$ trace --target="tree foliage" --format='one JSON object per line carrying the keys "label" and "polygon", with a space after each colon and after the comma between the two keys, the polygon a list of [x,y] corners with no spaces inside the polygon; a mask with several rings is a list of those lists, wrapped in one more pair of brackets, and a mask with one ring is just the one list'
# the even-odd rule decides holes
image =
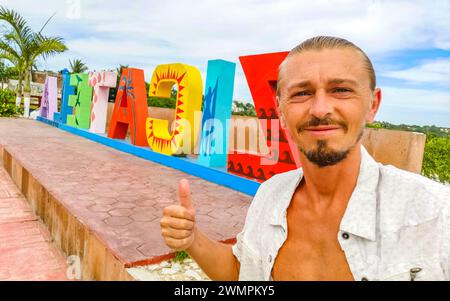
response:
{"label": "tree foliage", "polygon": [[5,89],[0,89],[0,117],[13,117],[19,115],[19,113],[18,109],[15,105],[15,94],[13,91]]}
{"label": "tree foliage", "polygon": [[0,58],[7,60],[15,67],[19,74],[19,83],[17,87],[17,92],[19,96],[22,91],[22,79],[24,82],[23,92],[28,95],[31,90],[30,86],[31,78],[31,70],[36,66],[36,62],[39,57],[44,59],[67,50],[62,38],[47,36],[42,33],[43,30],[53,16],[49,18],[37,33],[30,27],[25,19],[17,12],[2,6],[0,8],[0,20],[5,22],[7,26],[0,38]]}
{"label": "tree foliage", "polygon": [[72,60],[69,60],[70,67],[70,73],[84,73],[89,70],[88,66],[80,59],[76,59]]}
{"label": "tree foliage", "polygon": [[256,111],[254,105],[250,103],[246,103],[239,101],[235,101],[237,100],[233,101],[233,105],[232,114],[234,115],[247,116],[256,117]]}
{"label": "tree foliage", "polygon": [[450,183],[450,138],[440,137],[427,137],[427,139],[423,161],[422,170],[422,174],[427,177],[437,180],[444,183]]}
{"label": "tree foliage", "polygon": [[109,89],[109,97],[108,95],[109,102],[115,102],[116,97],[118,88],[120,83],[120,79],[122,74],[123,69],[125,69],[129,67],[129,65],[124,65],[120,64],[115,70],[117,74],[116,87],[112,88]]}

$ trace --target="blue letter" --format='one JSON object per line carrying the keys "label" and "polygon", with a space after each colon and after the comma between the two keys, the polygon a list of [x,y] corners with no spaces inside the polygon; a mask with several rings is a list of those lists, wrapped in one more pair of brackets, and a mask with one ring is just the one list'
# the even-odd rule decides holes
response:
{"label": "blue letter", "polygon": [[234,84],[235,70],[236,64],[234,63],[222,60],[209,60],[208,63],[202,121],[202,133],[200,149],[198,159],[198,163],[206,166],[221,167],[226,167],[229,134],[229,124],[228,120],[231,116],[232,99]]}

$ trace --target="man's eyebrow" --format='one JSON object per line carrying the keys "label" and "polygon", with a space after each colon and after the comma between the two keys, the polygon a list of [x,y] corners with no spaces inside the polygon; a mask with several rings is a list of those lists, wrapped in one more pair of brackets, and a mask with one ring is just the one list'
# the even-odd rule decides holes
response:
{"label": "man's eyebrow", "polygon": [[289,91],[295,88],[302,88],[308,86],[312,85],[310,84],[312,83],[308,80],[303,80],[299,82],[297,82],[287,87],[288,92]]}
{"label": "man's eyebrow", "polygon": [[328,79],[328,84],[339,84],[348,83],[357,86],[358,84],[358,82],[352,79],[342,78],[333,78],[329,80]]}
{"label": "man's eyebrow", "polygon": [[[339,84],[348,83],[355,86],[357,86],[360,84],[355,80],[347,78],[332,78],[327,81],[328,85],[333,84]],[[291,91],[292,89],[299,88],[303,88],[312,85],[310,81],[308,80],[303,80],[298,82],[297,82],[287,87],[287,91]]]}

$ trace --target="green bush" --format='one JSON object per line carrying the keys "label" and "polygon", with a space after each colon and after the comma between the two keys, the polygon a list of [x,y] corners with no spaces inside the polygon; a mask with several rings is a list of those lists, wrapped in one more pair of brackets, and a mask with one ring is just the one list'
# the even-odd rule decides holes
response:
{"label": "green bush", "polygon": [[147,102],[148,106],[165,108],[169,108],[174,109],[176,106],[176,98],[170,97],[172,98],[165,98],[155,97],[151,96],[150,98],[149,96]]}
{"label": "green bush", "polygon": [[232,115],[247,116],[255,117],[257,116],[255,107],[254,106],[252,103],[246,103],[239,101],[235,101],[237,100],[233,101],[234,105],[233,112],[232,110]]}
{"label": "green bush", "polygon": [[422,168],[422,174],[425,176],[443,183],[450,183],[450,138],[428,136],[426,142]]}
{"label": "green bush", "polygon": [[9,90],[1,90],[0,88],[0,117],[11,117],[19,115],[19,112],[15,104],[15,94],[13,91]]}
{"label": "green bush", "polygon": [[12,91],[8,89],[0,89],[0,103],[8,103],[10,102],[14,103],[15,101],[15,93]]}

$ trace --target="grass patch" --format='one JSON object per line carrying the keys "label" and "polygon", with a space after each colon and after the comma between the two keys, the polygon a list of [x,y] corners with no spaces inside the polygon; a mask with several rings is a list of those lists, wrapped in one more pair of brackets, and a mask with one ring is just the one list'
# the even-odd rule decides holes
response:
{"label": "grass patch", "polygon": [[178,262],[181,263],[186,259],[190,257],[187,252],[183,251],[177,251],[175,254],[175,258],[173,260],[174,262]]}

